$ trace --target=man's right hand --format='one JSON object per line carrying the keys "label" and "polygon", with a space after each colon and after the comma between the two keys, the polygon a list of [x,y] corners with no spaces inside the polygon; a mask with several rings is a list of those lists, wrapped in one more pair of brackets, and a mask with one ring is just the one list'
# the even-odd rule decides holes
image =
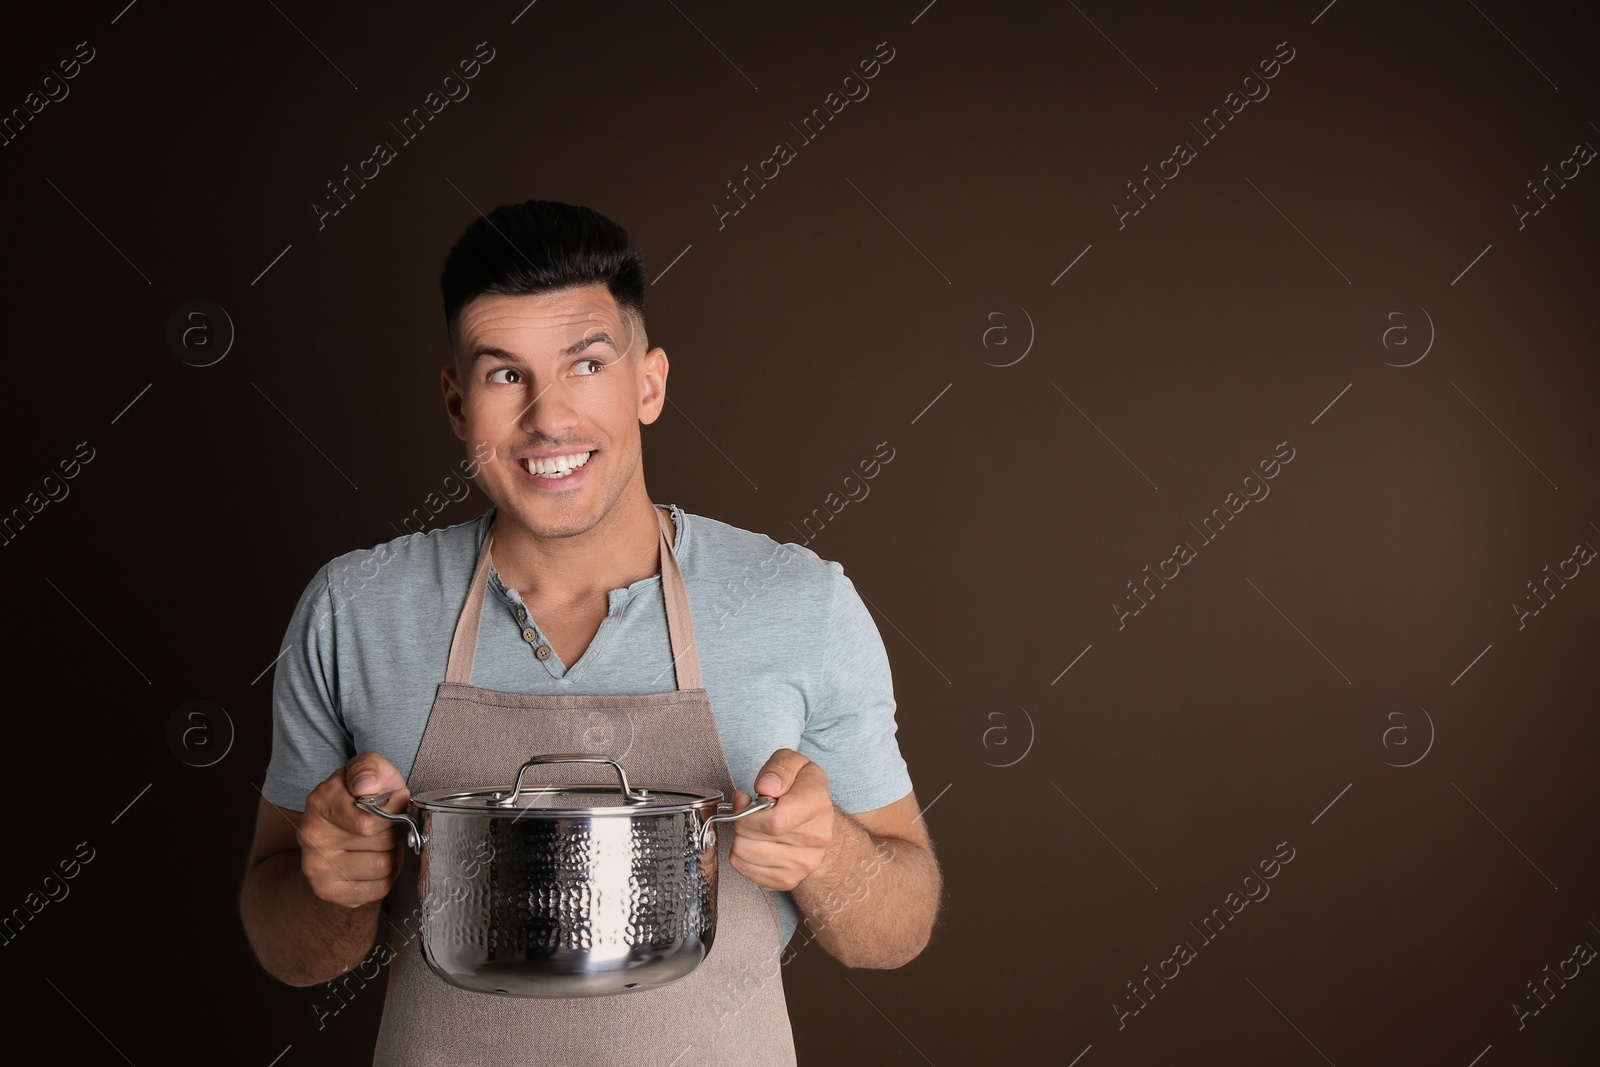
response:
{"label": "man's right hand", "polygon": [[298,834],[302,853],[302,869],[317,898],[354,909],[384,899],[403,866],[405,843],[404,826],[362,810],[354,803],[357,797],[393,792],[383,808],[394,813],[404,812],[409,795],[404,778],[394,765],[381,755],[370,752],[353,757],[308,795]]}

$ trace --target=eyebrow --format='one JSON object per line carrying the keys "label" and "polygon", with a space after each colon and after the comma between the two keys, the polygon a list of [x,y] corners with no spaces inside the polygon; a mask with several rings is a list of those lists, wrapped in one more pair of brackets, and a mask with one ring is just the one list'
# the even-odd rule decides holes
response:
{"label": "eyebrow", "polygon": [[[588,335],[561,351],[559,355],[565,357],[575,355],[596,344],[605,344],[616,350],[617,346],[608,332],[602,330]],[[475,365],[481,358],[497,358],[520,364],[527,362],[516,354],[494,346],[479,345],[474,348],[470,365]]]}

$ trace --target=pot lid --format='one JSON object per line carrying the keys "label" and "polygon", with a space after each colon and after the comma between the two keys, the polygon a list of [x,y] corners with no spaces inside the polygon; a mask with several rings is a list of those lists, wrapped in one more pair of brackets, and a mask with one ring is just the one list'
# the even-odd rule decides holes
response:
{"label": "pot lid", "polygon": [[[689,810],[724,799],[720,791],[703,792],[667,787],[631,787],[620,761],[607,755],[584,753],[535,755],[520,766],[513,786],[432,790],[414,797],[416,804],[434,809],[476,813],[513,812],[520,818],[535,812],[545,811],[567,815],[599,815],[628,816],[638,813],[663,813]],[[540,765],[579,763],[608,765],[618,777],[615,786],[590,783],[524,784],[528,772]]]}
{"label": "pot lid", "polygon": [[643,814],[663,814],[696,810],[707,804],[724,800],[721,791],[699,791],[662,787],[632,787],[629,794],[622,793],[616,786],[587,783],[562,783],[535,786],[523,786],[514,792],[510,786],[430,790],[417,795],[412,799],[420,807],[432,810],[480,814],[504,814],[518,818],[548,814],[554,816],[611,816],[626,817]]}

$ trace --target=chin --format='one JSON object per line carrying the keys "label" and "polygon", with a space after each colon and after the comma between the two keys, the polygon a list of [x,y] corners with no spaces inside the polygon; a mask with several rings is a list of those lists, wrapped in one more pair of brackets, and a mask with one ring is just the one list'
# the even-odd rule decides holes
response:
{"label": "chin", "polygon": [[584,533],[598,523],[603,510],[597,503],[575,500],[569,501],[529,500],[524,497],[501,504],[500,510],[509,513],[521,525],[537,536],[543,538],[560,538]]}

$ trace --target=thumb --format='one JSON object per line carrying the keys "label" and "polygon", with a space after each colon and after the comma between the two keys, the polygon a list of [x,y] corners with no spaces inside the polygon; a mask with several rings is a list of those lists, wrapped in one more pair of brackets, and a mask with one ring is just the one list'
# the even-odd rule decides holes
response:
{"label": "thumb", "polygon": [[362,797],[394,791],[405,787],[405,780],[392,763],[376,752],[359,754],[346,764],[345,779],[347,786],[353,796]]}
{"label": "thumb", "polygon": [[803,768],[812,762],[793,749],[779,748],[766,762],[758,773],[754,785],[756,793],[780,798],[789,791]]}

